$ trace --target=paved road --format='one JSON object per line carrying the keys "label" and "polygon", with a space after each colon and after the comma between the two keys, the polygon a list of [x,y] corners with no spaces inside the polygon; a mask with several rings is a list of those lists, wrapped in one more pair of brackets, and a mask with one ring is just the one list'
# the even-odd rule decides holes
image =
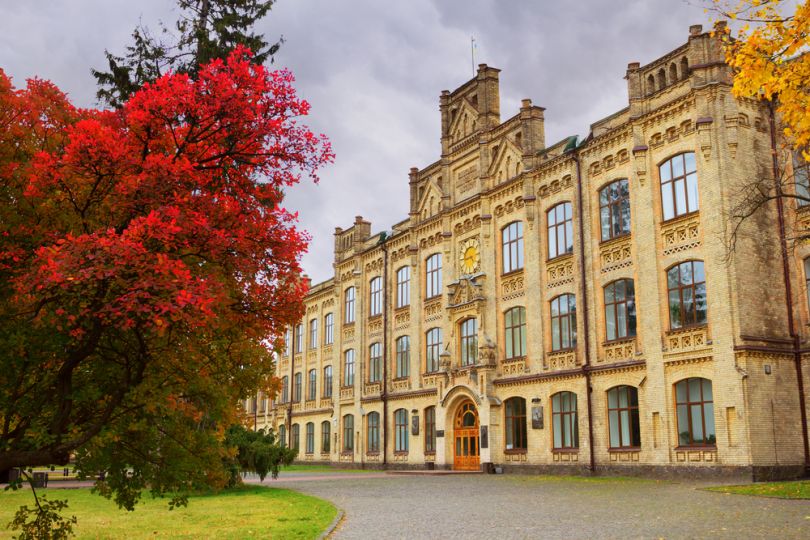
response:
{"label": "paved road", "polygon": [[704,484],[626,479],[580,479],[501,475],[415,476],[350,475],[303,479],[283,476],[267,484],[289,487],[330,500],[345,511],[345,519],[333,534],[334,539],[384,539],[391,538],[424,539],[455,538],[497,539],[612,538],[735,538],[771,538],[775,539],[810,538],[810,501],[794,501],[715,493],[699,490]]}

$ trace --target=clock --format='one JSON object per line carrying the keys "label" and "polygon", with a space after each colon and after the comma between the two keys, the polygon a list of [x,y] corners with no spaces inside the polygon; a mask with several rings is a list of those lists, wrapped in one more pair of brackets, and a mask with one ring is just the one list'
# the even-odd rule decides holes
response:
{"label": "clock", "polygon": [[479,270],[480,266],[480,257],[479,242],[475,237],[464,241],[460,246],[459,265],[462,273],[467,274],[471,274]]}

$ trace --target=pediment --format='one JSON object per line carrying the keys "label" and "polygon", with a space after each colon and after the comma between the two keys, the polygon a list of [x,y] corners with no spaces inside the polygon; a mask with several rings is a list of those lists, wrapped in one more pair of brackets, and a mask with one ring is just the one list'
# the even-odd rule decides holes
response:
{"label": "pediment", "polygon": [[442,208],[442,193],[435,181],[430,180],[427,184],[417,207],[418,208],[418,212],[422,220],[428,219],[439,212]]}
{"label": "pediment", "polygon": [[488,176],[495,179],[496,183],[499,183],[514,177],[522,171],[522,153],[515,143],[508,139],[504,139],[499,146],[495,156],[490,165],[488,172]]}
{"label": "pediment", "polygon": [[460,105],[448,130],[452,141],[455,142],[469,135],[478,129],[477,121],[479,113],[471,103],[465,98],[460,101]]}

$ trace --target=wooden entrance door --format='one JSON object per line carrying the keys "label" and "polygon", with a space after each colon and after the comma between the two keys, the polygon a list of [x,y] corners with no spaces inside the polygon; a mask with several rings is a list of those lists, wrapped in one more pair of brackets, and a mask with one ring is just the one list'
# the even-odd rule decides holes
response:
{"label": "wooden entrance door", "polygon": [[460,405],[455,416],[454,423],[454,470],[480,470],[479,444],[479,420],[477,411],[472,401],[466,401]]}

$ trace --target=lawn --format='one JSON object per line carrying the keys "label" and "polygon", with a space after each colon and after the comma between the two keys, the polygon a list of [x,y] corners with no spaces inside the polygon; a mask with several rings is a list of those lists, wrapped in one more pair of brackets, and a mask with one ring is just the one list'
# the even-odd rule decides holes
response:
{"label": "lawn", "polygon": [[801,481],[789,481],[777,482],[757,483],[745,485],[727,486],[720,486],[708,488],[706,490],[724,493],[788,499],[810,499],[810,480],[803,480]]}
{"label": "lawn", "polygon": [[[65,515],[75,515],[79,520],[74,530],[79,538],[125,538],[129,540],[141,538],[225,538],[234,539],[266,537],[271,538],[309,539],[318,537],[338,514],[336,508],[329,502],[289,490],[254,486],[245,486],[215,494],[190,497],[188,506],[172,510],[168,510],[168,499],[154,499],[146,495],[133,513],[119,509],[114,502],[90,493],[90,489],[42,489],[37,492],[47,494],[49,499],[67,499],[70,503]],[[12,538],[13,532],[5,528],[20,505],[34,505],[30,490],[21,490],[16,492],[0,491],[0,538]]]}

